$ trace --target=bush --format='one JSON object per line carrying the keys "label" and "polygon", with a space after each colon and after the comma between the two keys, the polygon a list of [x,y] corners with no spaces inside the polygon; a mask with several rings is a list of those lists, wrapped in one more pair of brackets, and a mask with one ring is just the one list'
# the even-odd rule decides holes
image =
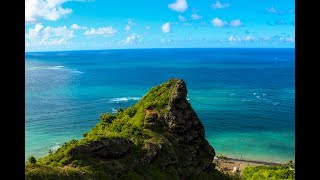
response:
{"label": "bush", "polygon": [[51,154],[53,153],[53,150],[51,149],[49,149],[48,153]]}
{"label": "bush", "polygon": [[28,162],[32,164],[35,164],[37,161],[35,157],[34,156],[30,156],[28,159]]}
{"label": "bush", "polygon": [[129,117],[133,117],[135,114],[137,110],[135,110],[137,109],[132,107],[127,109],[126,108],[126,113],[127,113]]}
{"label": "bush", "polygon": [[86,137],[88,134],[88,132],[84,132],[86,133],[83,133],[83,137]]}
{"label": "bush", "polygon": [[107,114],[103,114],[100,116],[100,120],[103,122],[108,123],[112,123],[115,118],[116,120],[116,116],[109,113],[105,113]]}
{"label": "bush", "polygon": [[225,159],[223,160],[229,159],[225,156],[217,156],[218,159]]}
{"label": "bush", "polygon": [[248,167],[243,170],[243,178],[247,180],[274,179],[285,180],[294,179],[294,171],[290,170],[288,166],[284,165],[278,165],[276,166],[262,166]]}
{"label": "bush", "polygon": [[233,173],[225,173],[225,176],[227,180],[242,180],[243,179],[240,174],[240,172],[237,172]]}

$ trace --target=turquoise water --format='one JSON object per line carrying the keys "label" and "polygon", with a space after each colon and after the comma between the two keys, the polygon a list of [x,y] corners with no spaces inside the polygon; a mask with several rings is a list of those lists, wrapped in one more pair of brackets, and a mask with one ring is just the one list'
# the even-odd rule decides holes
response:
{"label": "turquoise water", "polygon": [[124,107],[134,104],[152,87],[166,81],[171,77],[183,78],[187,84],[189,100],[205,127],[206,137],[211,145],[215,148],[217,155],[222,155],[239,158],[277,162],[285,162],[289,160],[294,160],[295,145],[294,124],[294,98],[295,94],[294,85],[294,49],[142,49],[138,50],[110,50],[26,53],[26,159],[30,154],[39,157],[46,155],[50,149],[58,149],[64,142],[74,139],[80,139],[83,133],[89,131],[99,120],[99,114],[106,112],[115,113],[117,108]]}

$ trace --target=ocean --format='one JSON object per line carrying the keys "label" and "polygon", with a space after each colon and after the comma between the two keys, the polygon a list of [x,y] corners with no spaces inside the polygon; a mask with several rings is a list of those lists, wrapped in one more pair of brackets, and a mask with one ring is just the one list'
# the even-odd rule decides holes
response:
{"label": "ocean", "polygon": [[295,158],[295,48],[288,49],[274,48],[269,49],[259,48],[206,48],[201,49],[125,49],[103,50],[51,52],[25,52],[25,76],[26,96],[25,107],[26,113],[25,124],[26,134],[25,145],[26,149],[25,153],[26,159],[31,155],[41,157],[48,154],[49,149],[55,150],[68,140],[82,138],[82,134],[89,131],[99,120],[100,113],[108,112],[115,113],[117,108],[124,108],[134,104],[152,87],[166,81],[171,77],[184,79],[187,85],[189,101],[205,127],[206,138],[214,148],[217,154],[230,157],[272,162],[286,162]]}

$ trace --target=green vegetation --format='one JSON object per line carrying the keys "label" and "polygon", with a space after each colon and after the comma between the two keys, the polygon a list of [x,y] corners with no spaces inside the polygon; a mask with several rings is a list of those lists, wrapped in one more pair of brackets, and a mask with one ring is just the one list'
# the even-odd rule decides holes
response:
{"label": "green vegetation", "polygon": [[221,171],[225,176],[227,180],[278,180],[292,180],[295,178],[294,165],[292,161],[289,161],[287,164],[283,165],[274,165],[264,166],[266,165],[260,166],[251,166],[247,167],[241,172],[234,172],[236,173],[228,172],[224,172],[222,169]]}
{"label": "green vegetation", "polygon": [[[171,78],[169,81],[153,88],[134,106],[123,109],[118,109],[117,114],[104,113],[100,117],[100,122],[90,131],[83,134],[83,139],[79,140],[73,140],[64,144],[57,151],[53,152],[42,158],[38,159],[37,163],[26,163],[26,175],[27,179],[122,179],[179,179],[176,174],[185,174],[182,172],[192,171],[187,168],[183,168],[184,163],[178,163],[181,169],[169,165],[174,163],[171,159],[179,158],[188,160],[184,152],[187,147],[181,147],[170,142],[174,137],[169,133],[164,130],[164,126],[163,117],[167,116],[169,99],[177,80]],[[74,149],[81,146],[85,147],[88,144],[105,138],[109,139],[118,138],[130,139],[133,143],[129,155],[122,158],[115,158],[111,160],[91,157],[81,154],[75,154],[69,153]],[[224,179],[224,175],[214,169],[212,173],[202,174],[203,179],[209,179],[213,175],[220,179]],[[150,126],[149,122],[154,120],[158,122]],[[160,148],[162,153],[158,153]],[[154,160],[155,153],[157,156]]]}
{"label": "green vegetation", "polygon": [[[100,117],[100,122],[88,132],[84,132],[82,140],[72,140],[63,144],[57,151],[51,151],[47,156],[37,159],[31,156],[26,163],[25,170],[26,179],[75,179],[79,180],[86,179],[98,180],[119,179],[160,179],[181,179],[182,176],[188,174],[191,179],[199,179],[203,180],[210,179],[249,179],[266,178],[271,179],[280,177],[289,179],[292,175],[288,166],[282,167],[250,167],[243,172],[243,176],[237,175],[224,175],[214,168],[209,171],[203,171],[204,167],[197,164],[199,162],[210,162],[207,149],[201,147],[197,150],[190,144],[173,143],[177,137],[173,134],[164,128],[165,123],[164,118],[168,116],[168,103],[177,82],[174,78],[169,81],[153,88],[135,105],[124,109],[118,109],[117,114],[104,113]],[[99,144],[107,139],[109,143],[118,142],[127,142],[119,140],[126,140],[130,141],[130,148],[122,157],[101,157],[95,156],[100,147]],[[121,152],[121,148],[129,144],[117,144],[117,148],[109,145],[107,151],[114,152]],[[92,146],[98,147],[92,151],[88,151],[93,154],[77,153],[77,150],[86,150]],[[191,153],[190,149],[198,152],[195,160]]]}
{"label": "green vegetation", "polygon": [[242,175],[243,179],[248,180],[266,180],[264,179],[273,180],[290,180],[294,179],[295,175],[294,168],[292,163],[288,163],[287,165],[261,166],[248,167],[244,169]]}
{"label": "green vegetation", "polygon": [[26,178],[24,179],[29,180],[68,180],[72,179],[79,180],[84,180],[88,178],[84,178],[83,174],[81,172],[70,169],[65,169],[57,168],[49,166],[32,164],[27,164],[26,167],[26,174],[25,172]]}
{"label": "green vegetation", "polygon": [[234,173],[224,173],[226,177],[227,180],[243,180],[246,179],[241,176],[240,172],[236,172]]}
{"label": "green vegetation", "polygon": [[287,164],[275,165],[270,165],[250,166],[246,167],[241,173],[240,171],[234,172],[220,170],[225,176],[227,180],[279,180],[291,180],[295,179],[295,170],[294,163],[290,160]]}
{"label": "green vegetation", "polygon": [[223,160],[229,159],[225,156],[217,156],[218,159],[225,159]]}
{"label": "green vegetation", "polygon": [[34,156],[30,156],[28,159],[28,162],[31,164],[35,164],[37,161],[35,157]]}

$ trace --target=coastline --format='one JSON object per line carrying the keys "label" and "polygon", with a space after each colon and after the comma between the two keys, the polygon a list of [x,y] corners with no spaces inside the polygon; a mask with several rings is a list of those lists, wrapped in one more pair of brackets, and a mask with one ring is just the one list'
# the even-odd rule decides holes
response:
{"label": "coastline", "polygon": [[223,160],[230,161],[247,163],[259,164],[264,165],[283,165],[287,163],[279,162],[273,162],[261,161],[257,160],[241,159],[229,157],[224,158],[214,157],[217,158],[219,160]]}
{"label": "coastline", "polygon": [[252,160],[244,159],[240,159],[228,157],[221,156],[219,157],[214,157],[213,163],[215,163],[218,170],[225,172],[233,172],[238,171],[241,173],[246,167],[253,166],[263,166],[280,165],[284,165],[287,163],[277,162],[271,162]]}

